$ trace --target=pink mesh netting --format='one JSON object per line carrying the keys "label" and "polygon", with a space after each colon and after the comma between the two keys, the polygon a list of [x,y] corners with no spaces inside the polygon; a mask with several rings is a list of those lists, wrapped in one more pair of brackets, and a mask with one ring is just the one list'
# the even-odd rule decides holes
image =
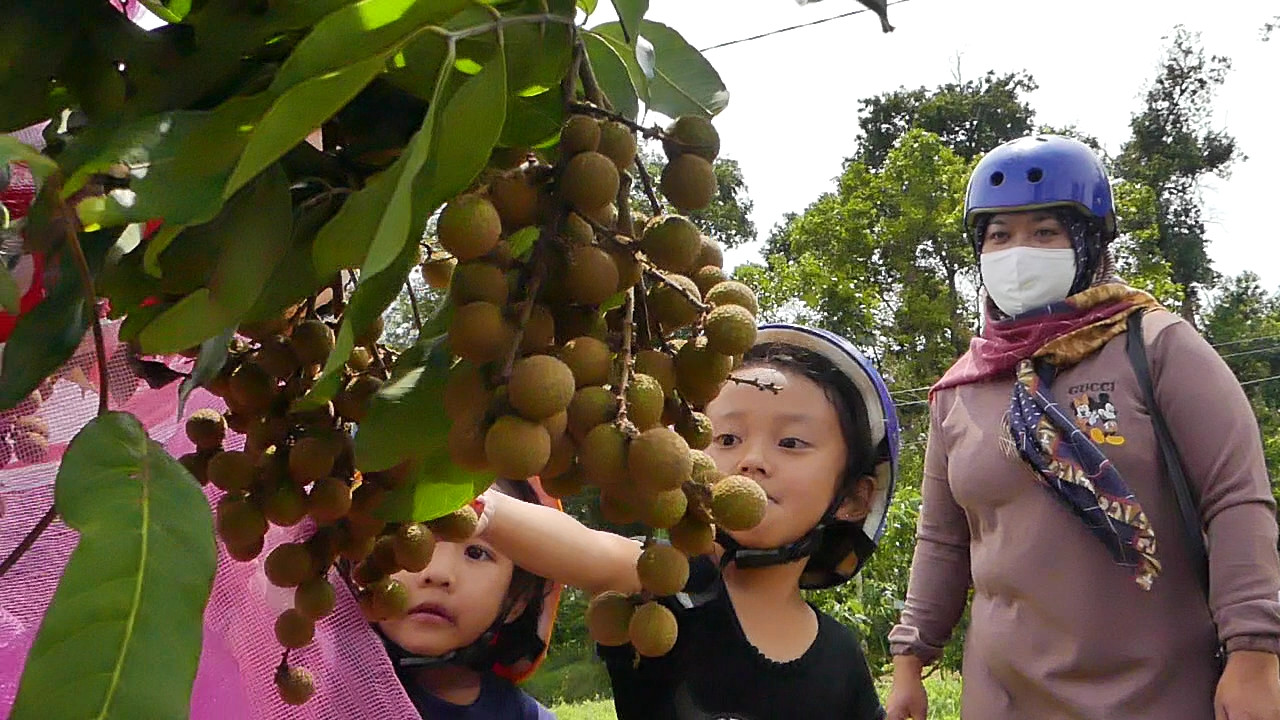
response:
{"label": "pink mesh netting", "polygon": [[[303,523],[292,528],[271,528],[260,560],[243,564],[229,557],[219,543],[218,572],[205,614],[203,651],[192,697],[192,718],[197,720],[258,719],[264,720],[357,718],[416,719],[418,714],[405,694],[377,637],[362,616],[353,596],[335,574],[331,576],[338,598],[336,613],[318,623],[314,643],[291,654],[291,662],[309,668],[316,678],[317,693],[304,707],[290,707],[278,699],[272,677],[281,653],[272,629],[276,615],[292,604],[292,591],[272,587],[263,574],[261,560],[277,544],[307,537],[312,529]],[[58,460],[74,433],[97,412],[97,372],[91,336],[87,335],[75,357],[63,367],[37,412],[49,425],[49,454],[43,459],[27,462],[16,456],[0,472],[0,500],[4,508],[0,524],[0,556],[7,555],[50,506]],[[18,687],[25,658],[77,537],[75,532],[56,520],[15,566],[0,581],[0,713],[7,717]],[[177,386],[150,389],[119,355],[114,355],[116,324],[106,324],[112,408],[135,414],[153,438],[175,456],[194,450],[177,415]],[[199,389],[189,398],[184,415],[205,407],[226,410],[220,399]],[[230,434],[227,448],[243,447],[243,436]],[[211,505],[223,494],[211,485],[205,489]]]}

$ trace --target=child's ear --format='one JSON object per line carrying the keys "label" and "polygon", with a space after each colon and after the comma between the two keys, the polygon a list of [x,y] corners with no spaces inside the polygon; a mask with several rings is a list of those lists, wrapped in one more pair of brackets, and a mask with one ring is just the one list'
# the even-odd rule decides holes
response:
{"label": "child's ear", "polygon": [[871,497],[875,487],[875,479],[867,475],[856,478],[836,513],[836,519],[849,522],[862,522],[870,512]]}

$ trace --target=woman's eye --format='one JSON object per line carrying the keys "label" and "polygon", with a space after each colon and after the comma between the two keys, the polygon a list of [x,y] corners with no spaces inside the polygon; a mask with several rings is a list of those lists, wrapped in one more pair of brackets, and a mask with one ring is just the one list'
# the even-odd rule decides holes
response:
{"label": "woman's eye", "polygon": [[788,449],[800,449],[808,446],[808,443],[798,438],[788,437],[779,441],[779,446]]}
{"label": "woman's eye", "polygon": [[1056,228],[1041,228],[1037,230],[1037,235],[1041,237],[1058,237],[1062,232]]}
{"label": "woman's eye", "polygon": [[714,442],[717,446],[724,447],[731,447],[736,445],[739,439],[736,436],[728,434],[722,434],[714,437]]}
{"label": "woman's eye", "polygon": [[465,550],[466,557],[473,560],[484,560],[493,558],[491,551],[479,545],[469,545]]}

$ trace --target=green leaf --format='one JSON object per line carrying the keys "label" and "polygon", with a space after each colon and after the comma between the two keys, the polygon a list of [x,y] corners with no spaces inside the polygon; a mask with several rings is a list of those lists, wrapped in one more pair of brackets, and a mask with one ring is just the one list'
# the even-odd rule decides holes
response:
{"label": "green leaf", "polygon": [[180,23],[191,10],[191,0],[140,0],[144,6],[159,18],[169,23]]}
{"label": "green leaf", "polygon": [[508,98],[508,112],[499,142],[503,147],[524,148],[539,147],[550,141],[556,141],[566,113],[559,91],[549,91],[533,96],[525,97],[517,96]]}
{"label": "green leaf", "polygon": [[[10,409],[33,392],[41,382],[72,356],[89,326],[91,318],[86,309],[77,268],[70,253],[62,253],[55,280],[48,288],[46,297],[28,313],[21,315],[3,349],[3,361],[0,370],[0,409]],[[92,272],[101,266],[102,259],[115,238],[114,234],[104,231],[82,234],[80,239]]]}
{"label": "green leaf", "polygon": [[506,63],[502,54],[495,54],[479,74],[465,78],[448,100],[444,100],[445,78],[443,73],[423,124],[404,152],[408,157],[380,221],[368,254],[361,268],[361,273],[376,273],[386,266],[400,251],[405,243],[419,238],[423,227],[412,224],[415,203],[432,210],[465,188],[485,166],[500,135],[506,114]]}
{"label": "green leaf", "polygon": [[585,14],[588,17],[593,14],[597,6],[597,0],[577,0],[576,4]]}
{"label": "green leaf", "polygon": [[630,73],[625,62],[616,49],[604,37],[587,31],[583,36],[587,57],[602,90],[616,111],[630,119],[636,120],[639,113],[638,94]]}
{"label": "green leaf", "polygon": [[8,268],[7,263],[0,263],[0,308],[12,315],[18,315],[20,311],[20,303],[21,297],[19,288]]}
{"label": "green leaf", "polygon": [[12,710],[12,719],[187,717],[190,712],[190,696],[201,651],[203,614],[217,565],[209,503],[190,474],[151,439],[135,417],[114,411],[90,421],[71,441],[59,467],[55,487],[55,507],[65,523],[79,532],[79,540],[64,571],[30,652]]}
{"label": "green leaf", "polygon": [[315,128],[319,127],[352,99],[383,69],[384,56],[376,56],[333,72],[306,80],[291,87],[278,98],[254,129],[243,152],[223,192],[223,197],[229,197],[265,168],[278,160],[290,149],[304,140]]}
{"label": "green leaf", "polygon": [[139,335],[144,352],[162,354],[180,351],[194,346],[236,324],[253,306],[271,275],[291,245],[291,203],[287,178],[278,164],[261,175],[228,202],[222,213],[210,223],[186,230],[222,244],[207,288],[200,288],[186,296],[168,311],[150,323]]}
{"label": "green leaf", "polygon": [[533,246],[540,234],[540,228],[533,226],[523,228],[510,236],[508,242],[510,251],[515,258],[522,260],[526,260],[528,255],[531,251]]}
{"label": "green leaf", "polygon": [[317,274],[323,278],[344,269],[358,268],[368,252],[379,218],[386,207],[395,188],[395,184],[407,161],[407,155],[402,153],[392,165],[369,180],[365,187],[349,196],[335,216],[320,229],[313,247],[312,258]]}
{"label": "green leaf", "polygon": [[[336,336],[335,349],[331,351],[327,365],[307,395],[295,402],[295,408],[299,410],[318,408],[333,397],[339,389],[346,361],[355,345],[355,336],[370,326],[386,309],[402,290],[411,268],[418,255],[418,245],[406,242],[401,253],[390,267],[375,275],[361,274],[360,281],[349,300]],[[426,218],[421,216],[421,221],[425,223]]]}
{"label": "green leaf", "polygon": [[230,341],[235,334],[236,329],[233,325],[221,333],[204,341],[201,345],[198,357],[190,376],[183,380],[179,388],[179,400],[177,414],[179,419],[183,418],[185,403],[191,392],[197,388],[204,386],[217,375],[225,363],[228,355]]}
{"label": "green leaf", "polygon": [[410,480],[382,504],[381,512],[386,520],[423,521],[444,515],[467,503],[492,482],[492,473],[467,471],[454,465],[449,457],[447,438],[451,423],[440,402],[453,358],[443,334],[415,345],[415,357],[421,364],[406,371],[382,389],[371,403],[368,415],[360,426],[355,439],[357,464],[363,471],[386,469],[410,459],[414,468]]}
{"label": "green leaf", "polygon": [[642,23],[643,16],[648,11],[649,0],[612,0],[623,29],[625,42],[629,45],[634,46],[639,36],[643,34]]}
{"label": "green leaf", "polygon": [[642,25],[641,35],[652,43],[656,62],[654,77],[649,89],[649,105],[651,109],[673,118],[683,115],[698,115],[713,117],[724,109],[729,101],[729,94],[718,73],[699,51],[693,47],[677,32],[664,24],[645,20]]}
{"label": "green leaf", "polygon": [[611,47],[626,66],[633,88],[642,103],[648,104],[650,79],[653,74],[652,62],[646,69],[638,60],[641,55],[651,56],[652,46],[642,38],[640,45],[633,47],[625,42],[621,25],[615,21],[599,25],[587,32],[599,38]]}
{"label": "green leaf", "polygon": [[58,165],[53,159],[41,154],[38,150],[9,135],[0,135],[0,164],[12,162],[21,162],[26,164],[37,180],[42,180],[57,169]]}
{"label": "green leaf", "polygon": [[61,166],[75,170],[61,192],[64,200],[82,188],[91,175],[102,172],[117,162],[131,166],[134,174],[129,190],[109,193],[99,224],[106,227],[161,218],[174,225],[194,225],[211,220],[223,205],[223,189],[259,117],[265,112],[272,99],[267,93],[253,96],[232,98],[211,111],[178,111],[149,116],[120,126],[90,127],[82,136],[72,140],[60,158]]}
{"label": "green leaf", "polygon": [[326,200],[312,203],[295,214],[293,225],[293,238],[291,247],[279,264],[254,305],[245,315],[242,322],[262,321],[279,316],[281,312],[317,292],[334,276],[333,272],[327,278],[319,275],[314,265],[313,245],[318,232],[334,214],[337,201],[333,195]]}

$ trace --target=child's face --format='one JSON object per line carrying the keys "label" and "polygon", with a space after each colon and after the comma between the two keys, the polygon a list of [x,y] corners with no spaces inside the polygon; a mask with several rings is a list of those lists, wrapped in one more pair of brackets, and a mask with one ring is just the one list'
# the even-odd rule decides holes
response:
{"label": "child's face", "polygon": [[836,409],[819,385],[804,377],[767,367],[747,367],[734,372],[736,377],[783,386],[778,393],[730,381],[707,409],[716,436],[707,451],[723,473],[747,475],[761,485],[769,499],[763,521],[751,530],[732,534],[743,546],[760,548],[777,547],[796,541],[816,525],[830,505],[846,467],[847,450]]}
{"label": "child's face", "polygon": [[[403,648],[418,655],[437,656],[467,646],[480,637],[497,619],[512,579],[513,565],[509,559],[496,553],[487,543],[473,539],[463,543],[437,542],[428,568],[418,573],[402,571],[392,576],[407,588],[409,612],[405,616],[378,624],[385,634]],[[519,607],[512,612],[518,615]]]}

